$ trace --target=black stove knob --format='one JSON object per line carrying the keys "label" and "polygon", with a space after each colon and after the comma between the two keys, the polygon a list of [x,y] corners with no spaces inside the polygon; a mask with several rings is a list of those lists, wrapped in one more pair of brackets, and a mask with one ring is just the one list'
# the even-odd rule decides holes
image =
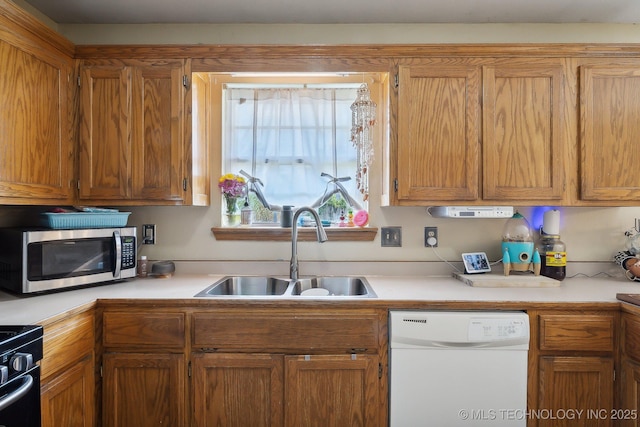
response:
{"label": "black stove knob", "polygon": [[0,366],[0,385],[6,383],[8,380],[8,367],[6,366]]}
{"label": "black stove knob", "polygon": [[24,372],[30,369],[34,366],[33,361],[33,356],[28,353],[16,353],[10,358],[10,363],[13,369],[18,372]]}

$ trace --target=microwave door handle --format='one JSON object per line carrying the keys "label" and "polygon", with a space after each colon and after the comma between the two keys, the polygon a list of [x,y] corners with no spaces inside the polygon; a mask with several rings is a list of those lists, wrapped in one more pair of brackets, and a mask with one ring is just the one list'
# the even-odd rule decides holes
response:
{"label": "microwave door handle", "polygon": [[115,253],[115,261],[113,275],[115,278],[119,278],[121,273],[122,251],[122,246],[120,233],[117,230],[113,232],[113,236]]}

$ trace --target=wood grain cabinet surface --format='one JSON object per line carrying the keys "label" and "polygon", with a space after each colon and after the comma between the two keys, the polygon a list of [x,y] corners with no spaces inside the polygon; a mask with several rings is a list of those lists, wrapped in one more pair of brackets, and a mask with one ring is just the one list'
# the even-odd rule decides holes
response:
{"label": "wood grain cabinet surface", "polygon": [[201,176],[208,177],[208,170],[195,172],[193,155],[197,156],[196,165],[206,164],[208,151],[203,145],[207,142],[197,139],[199,145],[194,152],[191,137],[191,119],[190,61],[181,59],[135,60],[103,59],[84,59],[80,71],[80,156],[79,199],[97,204],[120,202],[124,204],[166,204],[171,205],[194,204],[208,204],[208,185]]}
{"label": "wood grain cabinet surface", "polygon": [[640,417],[639,413],[640,409],[640,309],[634,307],[622,314],[621,349],[621,366],[620,385],[619,389],[620,395],[620,406],[625,416],[621,421],[620,426],[640,426]]}
{"label": "wood grain cabinet surface", "polygon": [[616,409],[614,405],[615,387],[614,381],[617,356],[617,335],[619,316],[614,312],[559,311],[530,311],[532,330],[530,353],[529,394],[529,410],[546,410],[550,414],[558,414],[568,410],[583,411],[581,416],[561,419],[542,416],[531,417],[527,426],[613,426],[615,416],[610,414]]}
{"label": "wood grain cabinet surface", "polygon": [[580,66],[581,151],[582,157],[581,180],[581,198],[590,201],[640,201],[640,175],[638,145],[640,138],[640,122],[638,118],[638,99],[640,99],[640,60],[616,64],[611,62],[591,63]]}
{"label": "wood grain cabinet surface", "polygon": [[44,326],[44,351],[41,363],[41,388],[42,422],[43,427],[57,427],[61,426],[76,427],[93,427],[96,421],[95,410],[96,406],[95,389],[95,359],[94,355],[95,339],[95,325],[93,308],[84,312],[73,315],[50,324]]}
{"label": "wood grain cabinet surface", "polygon": [[[386,426],[388,414],[388,362],[387,311],[381,308],[251,307],[154,307],[104,301],[100,303],[95,322],[93,309],[45,325],[45,357],[42,364],[43,425],[55,425],[59,419],[71,426],[90,426],[99,415],[103,426],[193,425],[260,426],[336,425]],[[528,426],[584,426],[639,425],[633,415],[640,401],[640,309],[625,307],[621,312],[608,306],[601,310],[591,307],[587,310],[537,307],[528,311],[531,321],[528,404],[529,411],[546,410],[555,413],[568,409],[589,411],[594,416],[569,419],[529,417]],[[101,364],[101,405],[94,405],[94,360]],[[93,342],[98,346],[98,354],[94,357]],[[95,342],[95,323],[100,334]],[[614,420],[616,416],[625,417],[620,423]],[[608,415],[594,419],[605,411]]]}
{"label": "wood grain cabinet surface", "polygon": [[95,378],[94,374],[95,366],[95,360],[91,354],[73,365],[69,366],[59,375],[46,382],[42,387],[41,399],[42,405],[42,427],[48,427],[95,427]]}
{"label": "wood grain cabinet surface", "polygon": [[291,310],[224,311],[193,313],[193,341],[192,345],[194,425],[257,426],[312,426],[317,425],[386,426],[386,375],[382,374],[385,361],[381,343],[380,314],[372,310]]}
{"label": "wood grain cabinet surface", "polygon": [[185,313],[177,310],[132,309],[106,310],[102,311],[102,414],[103,426],[114,426],[148,427],[161,425],[174,426],[187,425],[187,363],[185,353],[186,338]]}
{"label": "wood grain cabinet surface", "polygon": [[397,177],[396,205],[427,205],[440,202],[462,202],[473,205],[500,202],[513,202],[534,204],[564,201],[567,176],[564,165],[568,144],[563,117],[565,100],[564,69],[559,59],[539,58],[532,60],[452,57],[401,61],[398,69],[397,130],[397,164],[392,164],[392,178]]}
{"label": "wood grain cabinet surface", "polygon": [[[34,205],[71,204],[75,197],[72,120],[73,115],[72,90],[73,56],[61,36],[38,27],[33,18],[24,17],[16,6],[2,4],[0,16],[0,132],[1,139],[0,172],[0,203],[7,204]],[[16,22],[26,21],[35,28],[20,27]]]}
{"label": "wood grain cabinet surface", "polygon": [[180,312],[154,311],[141,311],[104,311],[102,318],[103,347],[109,351],[134,349],[135,350],[148,349],[155,351],[162,349],[171,349],[182,353],[186,342],[185,313]]}
{"label": "wood grain cabinet surface", "polygon": [[417,203],[421,201],[475,201],[479,199],[481,115],[480,102],[481,68],[473,63],[448,65],[430,63],[424,64],[400,65],[398,96],[397,198],[399,202]]}
{"label": "wood grain cabinet surface", "polygon": [[185,401],[186,365],[184,354],[138,353],[108,353],[103,356],[103,426],[118,427],[188,426]]}

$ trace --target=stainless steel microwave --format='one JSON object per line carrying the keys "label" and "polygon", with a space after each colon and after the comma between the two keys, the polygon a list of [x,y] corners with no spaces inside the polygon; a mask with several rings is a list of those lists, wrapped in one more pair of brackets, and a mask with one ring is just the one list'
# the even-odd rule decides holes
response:
{"label": "stainless steel microwave", "polygon": [[136,236],[137,230],[135,226],[121,228],[80,229],[68,230],[18,229],[10,228],[0,229],[0,287],[15,293],[25,294],[60,290],[66,288],[89,285],[135,277],[136,273]]}

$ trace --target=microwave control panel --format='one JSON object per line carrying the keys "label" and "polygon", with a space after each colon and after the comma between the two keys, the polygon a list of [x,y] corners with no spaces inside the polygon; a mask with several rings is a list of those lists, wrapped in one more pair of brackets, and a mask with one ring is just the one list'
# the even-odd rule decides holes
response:
{"label": "microwave control panel", "polygon": [[124,269],[135,268],[135,262],[136,258],[135,251],[135,237],[131,236],[123,236],[121,240],[122,244],[122,259],[121,268]]}

